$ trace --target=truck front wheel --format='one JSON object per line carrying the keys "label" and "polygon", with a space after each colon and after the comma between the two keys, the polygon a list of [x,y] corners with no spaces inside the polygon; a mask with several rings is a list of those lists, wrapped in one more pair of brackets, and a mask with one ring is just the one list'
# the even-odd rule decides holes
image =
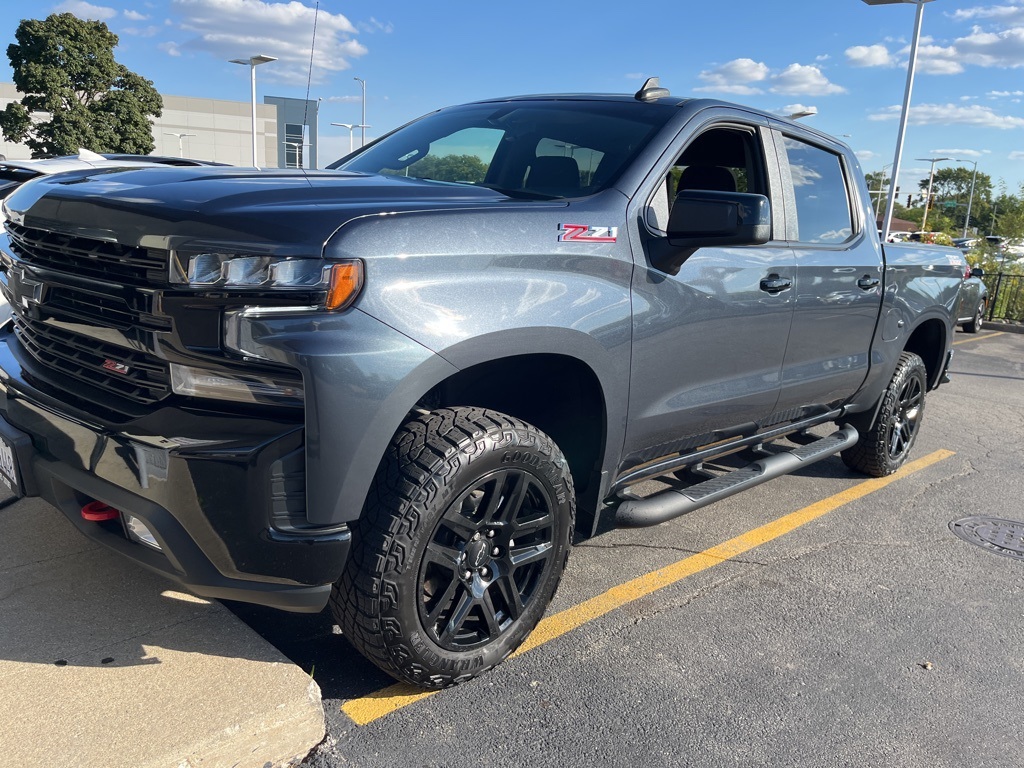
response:
{"label": "truck front wheel", "polygon": [[868,421],[870,414],[859,415],[850,419],[851,425],[858,429],[861,438],[855,446],[842,452],[842,458],[849,468],[880,478],[892,474],[904,464],[916,439],[923,416],[927,386],[927,372],[924,362],[917,354],[904,352],[901,356],[889,385],[882,397],[882,402],[873,423]]}
{"label": "truck front wheel", "polygon": [[343,632],[354,646],[381,669],[400,680],[429,688],[444,688],[484,673],[511,654],[537,624],[555,591],[567,560],[575,510],[573,484],[565,458],[551,439],[535,427],[503,414],[479,408],[461,407],[434,411],[410,420],[398,431],[381,463],[359,521],[354,527],[352,551],[344,572],[332,591],[331,608]]}

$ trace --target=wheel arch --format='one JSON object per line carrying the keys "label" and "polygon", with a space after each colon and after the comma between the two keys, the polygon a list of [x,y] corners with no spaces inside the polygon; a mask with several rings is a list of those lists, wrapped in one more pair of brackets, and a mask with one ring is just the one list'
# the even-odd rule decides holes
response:
{"label": "wheel arch", "polygon": [[932,317],[923,320],[913,330],[908,338],[903,351],[917,354],[923,361],[927,370],[928,390],[935,389],[938,385],[943,372],[949,336],[949,330],[946,323],[938,317]]}
{"label": "wheel arch", "polygon": [[481,335],[438,352],[459,370],[433,386],[422,401],[427,407],[469,405],[490,408],[527,421],[551,436],[568,460],[578,496],[577,529],[592,533],[600,503],[606,494],[609,477],[618,460],[624,438],[629,380],[629,332],[614,338],[600,338],[568,328],[532,327]]}

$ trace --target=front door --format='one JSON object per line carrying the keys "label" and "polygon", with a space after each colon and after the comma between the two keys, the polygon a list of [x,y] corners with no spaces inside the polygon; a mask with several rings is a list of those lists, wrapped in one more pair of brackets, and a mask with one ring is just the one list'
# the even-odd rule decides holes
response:
{"label": "front door", "polygon": [[774,183],[769,181],[769,164],[776,162],[769,132],[763,126],[738,124],[734,119],[703,125],[688,142],[684,138],[678,158],[659,181],[643,223],[647,229],[633,278],[633,349],[628,421],[623,470],[675,453],[684,452],[736,435],[752,434],[774,410],[779,396],[781,370],[793,313],[792,283],[795,269],[793,250],[781,241],[765,245],[697,249],[675,276],[653,269],[648,249],[664,228],[674,195],[683,189],[707,189],[765,194],[773,204]]}

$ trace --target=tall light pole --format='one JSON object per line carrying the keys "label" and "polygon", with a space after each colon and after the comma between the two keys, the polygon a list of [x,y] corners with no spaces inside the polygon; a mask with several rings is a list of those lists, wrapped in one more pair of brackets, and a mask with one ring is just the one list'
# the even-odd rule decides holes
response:
{"label": "tall light pole", "polygon": [[[877,191],[877,196],[875,206],[876,222],[880,213],[879,209],[881,200],[882,200],[884,175],[885,169],[891,166],[891,163],[883,166],[879,176],[879,187]],[[894,190],[890,187],[890,195],[895,194]]]}
{"label": "tall light pole", "polygon": [[[881,5],[911,3],[917,5],[914,31],[912,40],[905,91],[893,164],[892,176],[890,182],[890,190],[895,190],[900,170],[903,147],[908,119],[914,79],[923,15],[924,4],[933,0],[861,0],[871,6]],[[895,195],[890,193],[883,223],[883,241],[887,241],[895,203]]]}
{"label": "tall light pole", "polygon": [[349,155],[354,151],[353,140],[353,132],[354,128],[363,128],[363,129],[372,127],[372,126],[360,124],[353,124],[334,122],[330,122],[331,125],[345,128],[349,130],[350,136],[350,144]]}
{"label": "tall light pole", "polygon": [[364,79],[359,77],[354,77],[354,80],[359,81],[361,85],[362,95],[361,99],[362,105],[362,115],[360,129],[361,127],[361,147],[365,146],[365,130],[367,126],[366,123],[366,83]]}
{"label": "tall light pole", "polygon": [[165,132],[164,135],[169,135],[174,136],[178,139],[179,151],[179,157],[183,157],[183,150],[182,139],[186,137],[196,137],[198,134],[187,133],[183,133]]}
{"label": "tall light pole", "polygon": [[251,72],[251,122],[253,167],[258,168],[257,141],[256,112],[257,108],[256,95],[256,66],[278,60],[277,58],[260,54],[246,59],[236,59],[230,60],[230,63],[250,66]]}
{"label": "tall light pole", "polygon": [[972,161],[953,158],[956,162],[973,163],[973,170],[970,195],[968,207],[963,230],[962,237],[966,239],[969,222],[973,201],[977,172],[977,161]]}
{"label": "tall light pole", "polygon": [[938,158],[916,158],[916,160],[931,163],[928,188],[925,199],[925,204],[922,222],[922,231],[927,231],[926,226],[930,203],[934,173],[935,163],[952,159],[947,157],[942,157]]}

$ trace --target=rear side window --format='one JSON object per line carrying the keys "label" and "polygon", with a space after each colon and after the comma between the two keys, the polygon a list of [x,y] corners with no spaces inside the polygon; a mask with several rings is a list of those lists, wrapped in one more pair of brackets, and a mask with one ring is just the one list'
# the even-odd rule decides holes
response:
{"label": "rear side window", "polygon": [[833,153],[790,137],[784,137],[783,142],[787,156],[795,202],[798,234],[792,239],[809,243],[835,244],[845,242],[853,235],[853,228],[850,202],[840,157]]}

